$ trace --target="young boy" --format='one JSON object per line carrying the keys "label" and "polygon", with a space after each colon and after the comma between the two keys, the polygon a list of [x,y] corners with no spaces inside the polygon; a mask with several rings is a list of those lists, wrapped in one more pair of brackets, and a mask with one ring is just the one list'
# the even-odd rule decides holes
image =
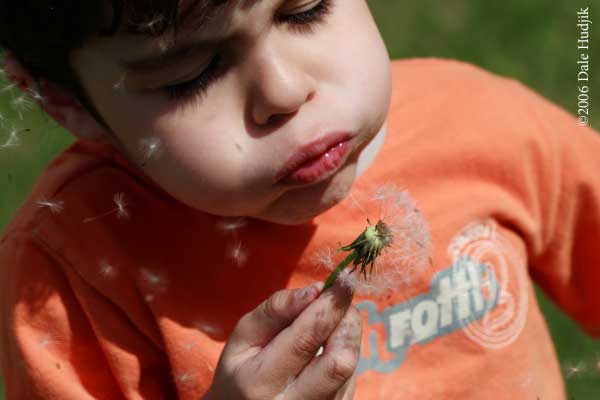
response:
{"label": "young boy", "polygon": [[[0,44],[6,49],[5,74],[22,89],[38,98],[44,110],[79,139],[50,163],[28,198],[4,230],[0,244],[1,320],[0,352],[7,399],[351,399],[566,399],[556,355],[529,276],[590,334],[600,338],[600,254],[595,250],[600,238],[600,138],[572,116],[516,82],[456,61],[434,59],[390,60],[365,0],[159,1],[20,2],[0,0]],[[389,182],[409,189],[429,227],[433,246],[431,267],[402,289],[377,298],[355,294],[338,283],[319,294],[328,271],[318,268],[314,255],[352,240],[367,223],[351,199]],[[318,155],[319,161],[298,166]]]}

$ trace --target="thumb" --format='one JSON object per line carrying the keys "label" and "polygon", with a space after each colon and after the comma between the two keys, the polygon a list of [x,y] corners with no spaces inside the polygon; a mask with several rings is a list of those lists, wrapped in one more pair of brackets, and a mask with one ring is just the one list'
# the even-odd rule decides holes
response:
{"label": "thumb", "polygon": [[238,354],[252,347],[263,347],[281,331],[291,324],[298,315],[313,301],[317,298],[324,285],[324,282],[317,282],[300,289],[285,289],[277,291],[253,310],[246,314],[239,320],[228,341],[227,345],[233,353]]}

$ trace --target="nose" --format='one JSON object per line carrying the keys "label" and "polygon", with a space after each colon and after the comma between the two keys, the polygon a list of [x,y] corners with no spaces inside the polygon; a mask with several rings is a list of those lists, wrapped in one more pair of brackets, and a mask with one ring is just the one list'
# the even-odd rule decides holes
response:
{"label": "nose", "polygon": [[314,78],[301,69],[300,58],[298,63],[294,63],[294,57],[277,51],[272,47],[268,48],[263,47],[252,55],[252,60],[248,63],[250,84],[250,102],[251,112],[254,122],[259,125],[265,125],[277,117],[289,115],[298,111],[301,106],[312,99],[315,94],[315,83]]}

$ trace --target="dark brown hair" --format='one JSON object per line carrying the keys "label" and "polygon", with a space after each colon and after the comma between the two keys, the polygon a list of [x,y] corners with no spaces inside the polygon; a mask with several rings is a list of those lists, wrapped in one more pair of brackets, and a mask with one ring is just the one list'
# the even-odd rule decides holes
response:
{"label": "dark brown hair", "polygon": [[29,72],[37,83],[42,79],[56,83],[72,91],[85,108],[103,123],[77,78],[68,61],[71,51],[82,46],[92,35],[110,36],[120,31],[149,36],[159,36],[168,31],[176,33],[183,20],[193,14],[196,20],[210,14],[216,8],[232,1],[228,0],[193,0],[184,10],[180,10],[179,0],[0,0],[0,51],[9,51]]}

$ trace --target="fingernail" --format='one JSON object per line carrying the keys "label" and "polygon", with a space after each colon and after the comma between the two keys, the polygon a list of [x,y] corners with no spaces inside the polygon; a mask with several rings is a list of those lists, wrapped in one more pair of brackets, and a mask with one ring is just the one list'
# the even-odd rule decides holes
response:
{"label": "fingernail", "polygon": [[319,291],[320,289],[316,286],[318,285],[313,283],[303,288],[298,290],[296,293],[296,298],[299,300],[306,300],[310,298],[314,298]]}

